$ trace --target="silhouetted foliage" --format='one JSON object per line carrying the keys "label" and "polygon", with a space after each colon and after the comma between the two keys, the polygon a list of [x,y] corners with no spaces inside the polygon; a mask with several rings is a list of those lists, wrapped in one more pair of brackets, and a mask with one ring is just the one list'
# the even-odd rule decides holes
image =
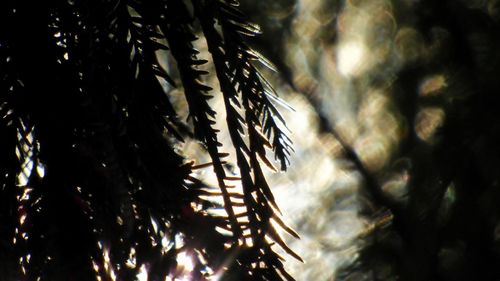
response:
{"label": "silhouetted foliage", "polygon": [[[6,0],[0,3],[0,273],[2,280],[114,280],[135,280],[139,271],[147,271],[149,281],[188,274],[193,281],[220,275],[221,280],[294,280],[283,268],[282,258],[273,249],[274,242],[295,258],[301,259],[283,242],[275,224],[297,237],[280,219],[279,210],[262,171],[261,162],[276,170],[266,154],[272,149],[283,171],[288,167],[291,141],[283,132],[284,121],[275,107],[276,95],[254,64],[271,65],[264,57],[249,47],[247,40],[259,33],[258,27],[248,22],[232,0],[222,0],[32,1]],[[227,153],[222,151],[215,125],[216,113],[208,101],[216,91],[206,84],[206,72],[200,67],[212,60],[225,105],[226,123],[236,156],[239,176],[229,176],[224,166]],[[194,176],[193,170],[198,168],[177,149],[178,143],[191,138],[199,140],[206,147],[219,187],[209,187]],[[175,85],[180,80],[189,112],[188,124],[179,118],[169,89]],[[192,44],[200,33],[206,41],[212,59],[202,58]],[[178,256],[183,255],[192,260],[193,268],[183,269]],[[226,215],[213,215],[210,210],[224,207]],[[222,197],[222,205],[209,198]],[[242,192],[233,185],[241,182]]]}

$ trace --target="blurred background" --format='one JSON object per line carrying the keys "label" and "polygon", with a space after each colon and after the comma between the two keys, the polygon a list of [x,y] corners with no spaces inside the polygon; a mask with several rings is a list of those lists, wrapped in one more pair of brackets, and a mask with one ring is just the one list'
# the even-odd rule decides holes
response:
{"label": "blurred background", "polygon": [[290,169],[285,173],[269,174],[270,183],[282,209],[285,221],[299,233],[301,240],[289,239],[289,246],[301,255],[306,263],[300,263],[287,256],[286,268],[298,280],[499,280],[500,223],[499,158],[500,123],[498,119],[500,67],[499,38],[500,0],[431,1],[421,0],[276,0],[272,1],[241,1],[241,7],[262,30],[262,35],[255,38],[254,47],[273,63],[277,71],[262,69],[280,96],[293,110],[281,107],[296,148]]}

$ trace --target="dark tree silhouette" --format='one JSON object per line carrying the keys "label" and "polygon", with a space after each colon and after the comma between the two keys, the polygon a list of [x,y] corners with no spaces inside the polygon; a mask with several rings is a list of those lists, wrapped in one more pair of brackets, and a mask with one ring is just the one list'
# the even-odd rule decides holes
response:
{"label": "dark tree silhouette", "polygon": [[[0,5],[0,280],[135,280],[138,272],[147,272],[149,280],[163,280],[188,274],[191,280],[204,280],[218,275],[223,280],[294,280],[283,268],[283,258],[276,253],[273,244],[277,244],[289,254],[300,259],[283,241],[275,225],[297,236],[280,218],[279,210],[264,176],[261,162],[276,170],[266,154],[271,148],[283,171],[287,168],[291,142],[283,132],[284,122],[274,105],[275,93],[255,66],[255,62],[269,63],[250,47],[247,40],[259,33],[258,27],[247,22],[234,0],[200,0],[32,1],[4,0]],[[192,45],[197,33],[206,41],[225,106],[226,124],[235,152],[222,151],[215,125],[215,112],[208,101],[215,91],[204,82],[207,72],[201,69],[207,62]],[[184,158],[176,147],[178,143],[191,138],[199,140],[207,150],[219,187],[209,187],[194,176],[193,170],[201,167]],[[174,86],[177,81],[183,89],[189,113],[188,124],[179,119],[168,84]],[[227,152],[235,154],[239,172],[237,177],[229,175],[225,168]],[[192,269],[177,261],[181,255],[191,260]],[[209,210],[224,207],[226,215],[214,215]],[[221,197],[221,203],[208,199]]]}

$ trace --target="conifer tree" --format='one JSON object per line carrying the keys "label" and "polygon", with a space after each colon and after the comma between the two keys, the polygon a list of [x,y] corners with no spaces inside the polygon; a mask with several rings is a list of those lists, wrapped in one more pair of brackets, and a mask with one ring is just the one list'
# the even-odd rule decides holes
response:
{"label": "conifer tree", "polygon": [[[256,63],[268,65],[268,61],[249,46],[249,41],[260,32],[258,27],[248,22],[233,0],[152,0],[40,1],[6,0],[0,3],[0,273],[1,280],[137,280],[137,275],[147,273],[149,281],[184,277],[190,280],[294,280],[284,269],[282,257],[275,252],[277,245],[295,258],[300,259],[284,242],[279,231],[284,230],[294,236],[298,235],[282,221],[279,209],[264,176],[263,165],[277,171],[268,155],[273,152],[281,170],[287,170],[292,143],[284,132],[285,122],[273,103],[277,98],[273,89],[258,70]],[[177,146],[187,139],[199,140],[211,160],[209,164],[217,179],[217,186],[209,186],[196,177],[192,171],[205,165],[196,165],[184,156]],[[180,120],[171,87],[182,89],[189,117],[187,122]],[[222,124],[216,124],[216,113],[209,101],[213,95],[222,95],[226,117]],[[201,68],[210,60],[220,89],[206,83],[207,72]],[[229,131],[232,147],[222,150],[217,127]],[[227,171],[225,158],[229,154],[236,156],[238,175],[234,176]],[[195,40],[204,40],[211,56],[205,58],[194,47]],[[224,208],[224,215],[216,215],[210,210]]]}

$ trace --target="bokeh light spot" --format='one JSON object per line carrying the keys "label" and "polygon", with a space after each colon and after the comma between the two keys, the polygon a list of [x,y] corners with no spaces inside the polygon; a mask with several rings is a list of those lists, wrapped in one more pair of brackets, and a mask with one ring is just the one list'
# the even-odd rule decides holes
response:
{"label": "bokeh light spot", "polygon": [[348,42],[343,45],[339,47],[337,55],[338,63],[338,68],[339,72],[345,76],[354,76],[360,72],[362,64],[365,54],[365,49],[363,45],[357,42]]}

